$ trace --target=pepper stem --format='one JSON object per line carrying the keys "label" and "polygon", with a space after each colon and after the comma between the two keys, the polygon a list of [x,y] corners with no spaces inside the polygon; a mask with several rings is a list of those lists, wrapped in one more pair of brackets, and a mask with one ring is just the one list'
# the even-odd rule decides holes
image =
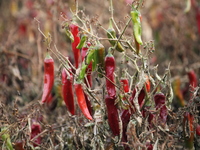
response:
{"label": "pepper stem", "polygon": [[45,59],[52,59],[52,58],[48,50],[48,48],[46,54]]}

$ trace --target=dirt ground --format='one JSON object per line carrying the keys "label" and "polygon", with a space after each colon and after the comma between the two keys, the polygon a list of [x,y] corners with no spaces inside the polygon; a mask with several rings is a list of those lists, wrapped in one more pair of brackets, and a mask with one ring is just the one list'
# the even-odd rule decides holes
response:
{"label": "dirt ground", "polygon": [[[76,116],[71,116],[63,102],[61,76],[61,62],[57,56],[59,52],[63,56],[68,56],[73,65],[74,63],[71,42],[65,33],[64,26],[66,22],[70,22],[76,10],[76,5],[74,0],[8,0],[6,1],[0,1],[0,128],[7,127],[10,138],[14,146],[18,142],[22,142],[25,149],[34,149],[33,142],[29,140],[30,136],[31,125],[35,122],[39,123],[41,127],[41,136],[42,142],[37,149],[104,149],[108,150],[115,149],[124,149],[119,137],[114,138],[110,130],[107,120],[106,109],[104,100],[105,96],[105,79],[99,79],[96,72],[93,73],[93,85],[90,90],[93,92],[95,97],[99,100],[100,104],[90,96],[90,100],[92,104],[94,121],[88,121],[83,115],[78,106],[78,102],[75,102],[76,112]],[[151,83],[152,87],[151,94],[155,94],[157,88],[166,95],[167,99],[170,98],[170,89],[173,90],[173,97],[171,107],[168,111],[168,125],[164,127],[154,127],[150,130],[136,123],[132,129],[130,126],[130,133],[129,146],[134,149],[145,148],[146,143],[150,142],[154,147],[161,149],[167,149],[174,147],[173,149],[186,149],[184,144],[186,138],[191,137],[191,129],[187,120],[185,131],[182,126],[184,119],[183,114],[187,112],[191,113],[194,118],[192,125],[195,128],[200,121],[199,114],[199,91],[197,86],[195,90],[191,92],[189,87],[190,81],[188,77],[188,72],[193,70],[197,77],[197,84],[198,86],[200,67],[200,20],[199,1],[191,0],[191,9],[186,10],[188,0],[175,0],[171,1],[155,0],[151,1],[145,0],[139,0],[142,2],[140,9],[142,20],[142,38],[144,43],[141,47],[141,57],[136,57],[128,47],[125,53],[125,55],[130,56],[129,62],[124,63],[122,53],[115,52],[116,66],[115,74],[117,81],[121,75],[121,70],[126,70],[132,76],[136,75],[137,81],[133,79],[133,89],[139,79],[143,77],[141,73],[137,73],[137,65],[131,63],[131,58],[138,60],[136,63],[140,69],[152,77]],[[116,24],[115,29],[119,38],[130,16],[131,4],[126,0],[113,0],[113,12],[111,9],[110,0],[79,0],[77,4],[79,11],[78,15],[86,24],[92,28],[91,42],[95,44],[96,36],[104,46],[106,50],[111,46],[107,38],[105,30],[109,25],[109,20],[112,14]],[[44,67],[43,63],[48,46],[51,48],[51,55],[55,63],[55,75],[54,86],[52,91],[53,103],[46,105],[40,105],[43,89]],[[183,108],[178,104],[178,100],[174,86],[177,80],[180,80],[180,88],[187,104]],[[133,24],[129,23],[121,39],[129,40],[134,49],[135,45],[133,34]],[[199,136],[195,134],[192,142],[193,148],[199,149]],[[0,138],[0,144],[4,150],[7,147],[4,139]],[[159,81],[159,77],[163,79],[164,84],[160,87],[155,87]],[[44,35],[51,40],[50,46],[46,44]],[[146,70],[141,69],[145,61],[148,66]],[[117,100],[119,112],[122,110],[121,103]],[[80,27],[84,27],[79,19],[78,23]],[[137,122],[133,115],[131,120]],[[150,100],[154,97],[149,94]],[[193,92],[193,98],[189,97]],[[1,137],[5,133],[0,132]],[[163,78],[164,74],[168,77]],[[193,102],[189,103],[192,98]],[[166,70],[170,69],[170,73]]]}

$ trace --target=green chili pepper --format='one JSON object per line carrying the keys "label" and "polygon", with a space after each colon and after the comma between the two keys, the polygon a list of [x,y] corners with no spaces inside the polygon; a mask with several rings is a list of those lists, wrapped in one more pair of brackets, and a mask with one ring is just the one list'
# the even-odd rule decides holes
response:
{"label": "green chili pepper", "polygon": [[103,77],[102,73],[103,73],[104,68],[105,64],[104,66],[105,62],[104,64],[105,56],[105,47],[98,41],[96,46],[95,47],[96,51],[95,55],[97,57],[93,59],[96,59],[97,63],[98,70],[99,74],[99,77]]}
{"label": "green chili pepper", "polygon": [[112,20],[110,20],[109,24],[109,28],[107,30],[107,37],[112,40],[109,40],[109,41],[112,46],[115,46],[116,42],[117,42],[116,49],[117,51],[122,52],[124,51],[124,49],[122,45],[118,42],[117,41],[116,32],[115,31],[112,25]]}
{"label": "green chili pepper", "polygon": [[81,80],[84,79],[86,72],[86,71],[88,64],[86,66],[85,61],[83,61],[79,75],[79,79]]}
{"label": "green chili pepper", "polygon": [[74,42],[74,37],[72,33],[71,33],[69,29],[65,28],[65,32],[67,36],[71,41],[72,42]]}
{"label": "green chili pepper", "polygon": [[143,44],[141,37],[142,33],[141,24],[140,16],[141,16],[139,11],[137,10],[132,10],[131,12],[131,16],[134,28],[133,26],[133,33],[135,38],[137,42],[141,45]]}
{"label": "green chili pepper", "polygon": [[94,47],[90,47],[90,48],[85,59],[85,64],[88,65],[93,59],[95,51]]}
{"label": "green chili pepper", "polygon": [[95,71],[97,67],[99,57],[98,59],[99,55],[98,57],[98,50],[96,46],[95,45],[94,50],[92,61],[93,61],[92,64],[92,70]]}
{"label": "green chili pepper", "polygon": [[80,43],[78,44],[76,48],[79,49],[80,49],[84,46],[86,41],[87,41],[87,35],[85,34],[83,34],[81,38]]}
{"label": "green chili pepper", "polygon": [[9,133],[8,134],[6,130],[9,130],[5,127],[2,127],[1,130],[0,134],[1,133],[3,133],[1,137],[4,142],[5,140],[6,148],[9,150],[14,150],[13,146],[12,145]]}
{"label": "green chili pepper", "polygon": [[80,80],[84,79],[86,72],[86,70],[91,61],[93,61],[94,57],[95,50],[93,46],[93,49],[91,46],[89,50],[86,55],[86,56],[83,61],[82,64],[81,69],[79,75],[79,80]]}

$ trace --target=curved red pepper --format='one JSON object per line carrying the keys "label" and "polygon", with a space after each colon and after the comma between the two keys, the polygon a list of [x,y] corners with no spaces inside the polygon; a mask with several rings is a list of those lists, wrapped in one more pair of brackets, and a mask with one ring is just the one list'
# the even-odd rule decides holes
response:
{"label": "curved red pepper", "polygon": [[74,85],[77,98],[78,104],[82,112],[87,119],[92,120],[93,119],[91,115],[87,106],[86,100],[84,94],[84,92],[80,83],[75,83]]}
{"label": "curved red pepper", "polygon": [[165,104],[166,98],[164,94],[162,93],[158,93],[154,95],[154,99],[156,107],[156,110],[160,110],[159,117],[160,120],[163,125],[165,125],[167,120],[168,112],[167,108]]}
{"label": "curved red pepper", "polygon": [[80,42],[80,37],[78,36],[79,30],[78,26],[74,24],[70,24],[69,26],[70,30],[74,37],[74,41],[72,43],[72,48],[74,55],[75,63],[75,67],[78,68],[80,59],[80,50],[76,48],[77,46]]}
{"label": "curved red pepper", "polygon": [[73,76],[70,72],[69,75],[68,75],[66,71],[68,71],[64,68],[63,67],[62,74],[62,92],[63,98],[67,108],[68,108],[69,112],[73,115],[75,115],[74,99],[73,90],[72,88]]}
{"label": "curved red pepper", "polygon": [[115,64],[115,59],[113,55],[110,52],[106,55],[105,60],[105,69],[106,83],[106,87],[108,94],[111,98],[115,98],[116,96],[116,92],[115,85],[112,83],[116,82],[114,80],[115,76],[114,78]]}
{"label": "curved red pepper", "polygon": [[119,136],[120,132],[119,123],[119,117],[117,108],[115,104],[115,96],[114,98],[107,95],[106,96],[105,101],[107,109],[108,121],[110,128],[114,136]]}
{"label": "curved red pepper", "polygon": [[46,57],[45,56],[44,65],[44,82],[43,91],[42,100],[42,104],[46,102],[50,94],[53,87],[54,81],[54,61],[50,55],[48,53]]}

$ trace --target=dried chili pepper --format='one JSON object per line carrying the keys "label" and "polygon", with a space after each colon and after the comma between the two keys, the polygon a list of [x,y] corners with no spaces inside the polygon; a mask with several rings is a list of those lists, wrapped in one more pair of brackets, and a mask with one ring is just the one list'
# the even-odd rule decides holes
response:
{"label": "dried chili pepper", "polygon": [[[30,138],[32,139],[36,136],[41,133],[41,127],[39,123],[35,122],[31,125],[31,134]],[[32,141],[34,142],[33,145],[35,147],[41,144],[41,136],[38,136],[37,138]]]}
{"label": "dried chili pepper", "polygon": [[111,49],[109,49],[108,53],[105,58],[105,68],[106,84],[106,88],[109,96],[113,98],[117,97],[116,96],[116,92],[115,85],[112,83],[116,82],[114,80],[115,76],[114,78],[115,64],[115,59],[113,55],[111,53]]}
{"label": "dried chili pepper", "polygon": [[196,135],[200,136],[200,125],[198,124],[197,123],[196,130]]}
{"label": "dried chili pepper", "polygon": [[[194,146],[194,131],[195,133],[194,128],[194,118],[192,114],[188,112],[186,112],[184,113],[183,126],[184,136],[185,140],[185,144],[186,148],[192,149]],[[189,131],[186,131],[186,129],[189,129]]]}
{"label": "dried chili pepper", "polygon": [[43,91],[42,100],[42,104],[46,102],[50,94],[53,87],[54,81],[54,61],[50,55],[49,54],[48,52],[47,54],[44,61],[44,82]]}
{"label": "dried chili pepper", "polygon": [[84,93],[82,87],[81,83],[78,83],[78,82],[74,84],[76,94],[77,98],[78,104],[82,112],[87,119],[91,120],[93,119],[91,115],[87,106],[87,105]]}
{"label": "dried chili pepper", "polygon": [[[144,104],[145,92],[144,88],[142,88],[138,96],[138,103],[140,106],[140,108],[142,108]],[[130,99],[130,101],[134,107],[134,102],[133,101],[135,97],[136,93],[136,87],[133,91],[132,95]]]}
{"label": "dried chili pepper", "polygon": [[156,105],[156,110],[160,110],[159,117],[159,119],[163,125],[165,125],[167,120],[168,112],[167,108],[165,104],[166,98],[164,94],[162,93],[157,93],[154,95],[155,107]]}
{"label": "dried chili pepper", "polygon": [[73,23],[69,25],[70,30],[73,35],[74,39],[74,41],[72,43],[72,48],[74,56],[75,62],[75,67],[78,68],[80,59],[80,51],[77,47],[80,42],[80,37],[78,36],[79,30],[78,26],[74,23]]}
{"label": "dried chili pepper", "polygon": [[109,27],[107,30],[107,36],[110,40],[109,41],[112,46],[115,46],[116,42],[117,43],[116,48],[117,51],[121,52],[125,51],[125,50],[121,44],[119,43],[121,42],[117,42],[117,41],[116,33],[112,25],[112,21],[110,18]]}
{"label": "dried chili pepper", "polygon": [[114,136],[119,136],[120,132],[119,123],[119,117],[117,107],[115,104],[115,99],[116,99],[115,97],[111,97],[108,95],[106,95],[105,100],[106,105],[107,109],[108,121],[110,128]]}
{"label": "dried chili pepper", "polygon": [[[127,127],[130,120],[131,115],[130,110],[126,109],[127,110],[123,110],[123,112],[121,114],[122,128],[123,126],[122,130],[123,128],[122,135],[122,142],[127,142],[127,136],[126,131],[127,133]],[[124,145],[124,148],[128,146]]]}
{"label": "dried chili pepper", "polygon": [[131,16],[133,24],[133,32],[136,43],[137,50],[136,52],[138,55],[139,51],[140,46],[139,48],[139,46],[143,44],[141,37],[142,35],[141,21],[140,17],[141,19],[141,15],[139,11],[137,10],[132,10],[131,12]]}
{"label": "dried chili pepper", "polygon": [[63,67],[62,74],[62,93],[65,104],[71,114],[71,115],[75,115],[74,99],[73,88],[72,90],[73,82],[72,84],[73,80],[73,75],[64,68]]}

